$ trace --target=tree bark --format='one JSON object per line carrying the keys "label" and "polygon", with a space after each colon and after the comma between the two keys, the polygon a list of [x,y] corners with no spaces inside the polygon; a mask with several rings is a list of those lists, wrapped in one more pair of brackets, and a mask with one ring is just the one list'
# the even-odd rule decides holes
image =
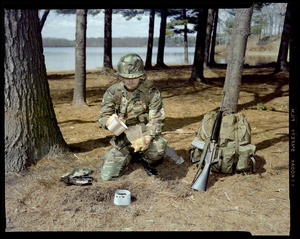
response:
{"label": "tree bark", "polygon": [[207,68],[208,66],[209,51],[210,47],[211,39],[211,35],[213,23],[214,11],[214,9],[209,9],[208,12],[207,24],[206,33],[205,45],[204,56],[204,68]]}
{"label": "tree bark", "polygon": [[166,27],[167,13],[167,9],[161,9],[161,21],[160,28],[159,43],[158,48],[157,61],[157,65],[156,63],[155,67],[167,67],[164,62],[164,53],[165,43]]}
{"label": "tree bark", "polygon": [[209,58],[209,64],[207,65],[214,65],[216,64],[215,60],[214,56],[215,58],[215,53],[216,37],[217,30],[218,18],[218,13],[219,9],[215,9],[214,23],[213,28],[213,33],[211,45],[210,57]]}
{"label": "tree bark", "polygon": [[224,100],[223,106],[227,112],[237,112],[238,101],[242,76],[246,48],[248,36],[250,35],[250,26],[253,9],[253,5],[249,8],[244,8],[237,9],[234,23],[232,36],[230,50],[227,62],[228,62],[224,86],[223,90],[227,92],[226,93]]}
{"label": "tree bark", "polygon": [[103,71],[105,72],[109,72],[113,71],[112,62],[112,9],[105,9],[105,20],[104,39],[104,54]]}
{"label": "tree bark", "polygon": [[287,60],[289,44],[290,37],[291,19],[291,8],[289,3],[288,3],[285,15],[285,17],[283,29],[281,37],[281,41],[279,51],[274,73],[281,72],[279,71],[284,71],[288,70],[287,64]]}
{"label": "tree bark", "polygon": [[196,40],[196,44],[195,49],[193,66],[191,76],[189,80],[190,81],[197,81],[200,83],[206,83],[206,81],[204,77],[203,69],[204,59],[205,39],[206,35],[206,29],[207,21],[208,9],[199,9],[198,20],[198,26]]}
{"label": "tree bark", "polygon": [[4,40],[5,44],[4,51],[4,74],[5,82],[4,89],[5,104],[4,102],[5,116],[5,172],[18,172],[22,170],[26,167],[45,156],[59,154],[67,151],[68,147],[63,138],[58,126],[51,99],[44,60],[41,34],[37,10],[8,10],[4,9],[4,25],[5,29]]}
{"label": "tree bark", "polygon": [[75,54],[75,83],[74,87],[73,100],[72,104],[75,105],[87,105],[86,102],[86,38],[87,16],[87,10],[85,9],[77,9],[76,14],[76,31]]}
{"label": "tree bark", "polygon": [[147,53],[145,65],[145,69],[149,69],[153,68],[152,65],[152,53],[153,47],[154,29],[155,13],[155,9],[151,9],[150,11],[149,20],[149,33],[148,38]]}

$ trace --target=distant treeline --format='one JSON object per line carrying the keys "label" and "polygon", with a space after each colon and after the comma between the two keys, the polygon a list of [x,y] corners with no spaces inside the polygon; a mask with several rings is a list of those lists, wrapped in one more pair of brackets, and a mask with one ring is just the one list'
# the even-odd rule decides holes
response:
{"label": "distant treeline", "polygon": [[[147,47],[148,39],[149,38],[143,37],[125,37],[123,38],[113,38],[112,41],[112,46],[115,47]],[[73,47],[75,43],[75,40],[70,40],[58,38],[43,38],[43,46],[46,47]],[[183,37],[166,37],[165,42],[165,46],[168,47],[180,47],[184,45],[184,41]],[[104,45],[104,38],[87,38],[87,47],[103,47]],[[196,37],[192,36],[188,37],[188,43],[189,47],[194,47],[195,45]],[[158,42],[159,38],[154,38],[154,46],[158,46]]]}

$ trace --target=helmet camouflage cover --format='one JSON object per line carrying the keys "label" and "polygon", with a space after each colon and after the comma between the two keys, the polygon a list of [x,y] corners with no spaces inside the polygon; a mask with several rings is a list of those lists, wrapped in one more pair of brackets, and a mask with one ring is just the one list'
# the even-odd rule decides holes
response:
{"label": "helmet camouflage cover", "polygon": [[144,69],[143,61],[140,56],[134,53],[126,53],[128,54],[124,54],[120,59],[117,66],[118,68],[118,75],[125,78],[135,78],[141,76],[145,74]]}

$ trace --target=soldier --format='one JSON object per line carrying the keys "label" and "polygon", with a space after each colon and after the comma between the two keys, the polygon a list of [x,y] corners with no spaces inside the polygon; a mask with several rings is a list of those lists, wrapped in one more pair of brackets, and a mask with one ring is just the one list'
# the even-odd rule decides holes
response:
{"label": "soldier", "polygon": [[161,136],[163,124],[165,117],[164,107],[161,95],[158,89],[154,86],[152,82],[148,81],[145,73],[142,59],[136,53],[129,53],[122,56],[117,64],[118,72],[119,82],[109,87],[104,94],[102,103],[100,108],[98,121],[99,127],[106,129],[115,116],[117,117],[128,126],[141,125],[143,130],[143,140],[146,144],[142,148],[134,149],[124,133],[113,137],[110,142],[111,148],[107,151],[102,160],[101,167],[101,178],[104,180],[110,180],[113,178],[122,176],[127,169],[129,164],[133,157],[142,163],[146,171],[149,176],[156,175],[157,172],[153,165],[155,163],[163,158],[165,149],[168,141]]}

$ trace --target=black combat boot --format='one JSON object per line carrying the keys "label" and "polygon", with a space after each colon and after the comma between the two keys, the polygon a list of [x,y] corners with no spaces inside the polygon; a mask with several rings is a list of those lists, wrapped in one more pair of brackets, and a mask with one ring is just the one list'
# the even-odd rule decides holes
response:
{"label": "black combat boot", "polygon": [[154,176],[158,174],[158,173],[153,164],[151,164],[146,161],[145,160],[143,154],[139,153],[135,153],[133,156],[132,162],[134,162],[141,163],[143,166],[148,176]]}
{"label": "black combat boot", "polygon": [[142,165],[143,165],[148,176],[154,176],[158,174],[158,173],[154,166],[151,164],[147,162],[142,158],[141,157],[141,161],[140,161]]}

